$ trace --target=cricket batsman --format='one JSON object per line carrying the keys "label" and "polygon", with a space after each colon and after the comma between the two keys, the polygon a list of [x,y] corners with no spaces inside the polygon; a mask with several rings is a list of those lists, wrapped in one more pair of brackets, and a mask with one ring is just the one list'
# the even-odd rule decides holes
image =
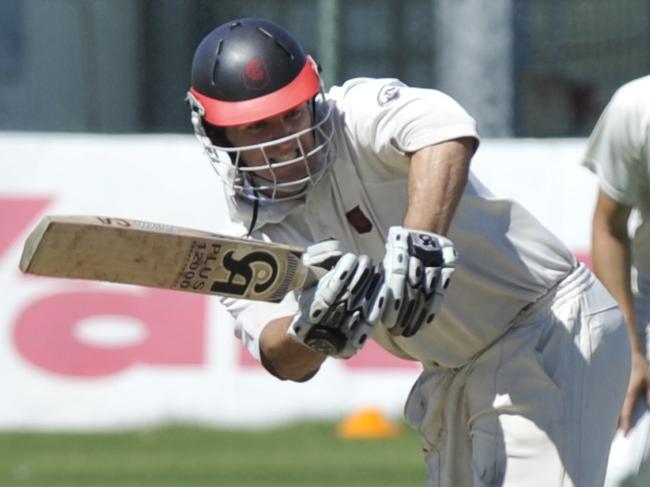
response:
{"label": "cricket batsman", "polygon": [[237,323],[237,332],[250,352],[272,374],[283,380],[306,381],[315,375],[325,360],[351,357],[370,339],[400,358],[421,362],[423,370],[406,400],[405,419],[421,433],[429,486],[601,486],[609,452],[630,371],[630,344],[623,318],[615,300],[588,269],[574,258],[570,251],[517,202],[495,196],[470,172],[470,160],[480,144],[475,122],[456,101],[436,90],[410,87],[395,79],[356,78],[324,92],[316,63],[283,27],[262,18],[239,18],[216,28],[203,39],[195,53],[188,96],[193,129],[223,184],[231,218],[256,239],[307,246],[306,263],[324,269],[317,285],[287,295],[281,304],[223,299]]}
{"label": "cricket batsman", "polygon": [[[619,422],[620,429],[612,445],[605,486],[610,487],[637,486],[650,486],[650,370],[648,364],[650,319],[650,75],[627,83],[618,89],[602,114],[590,137],[583,164],[598,176],[599,190],[593,218],[592,255],[595,272],[618,302],[625,318],[631,340],[632,364],[630,379]],[[640,217],[631,240],[628,228],[633,210]]]}

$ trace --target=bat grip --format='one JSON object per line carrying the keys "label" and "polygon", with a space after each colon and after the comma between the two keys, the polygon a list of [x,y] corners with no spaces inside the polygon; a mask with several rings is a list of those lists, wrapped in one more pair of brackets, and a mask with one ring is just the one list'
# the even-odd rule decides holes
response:
{"label": "bat grip", "polygon": [[320,267],[306,265],[304,269],[305,275],[301,288],[306,289],[316,285],[318,281],[330,270]]}

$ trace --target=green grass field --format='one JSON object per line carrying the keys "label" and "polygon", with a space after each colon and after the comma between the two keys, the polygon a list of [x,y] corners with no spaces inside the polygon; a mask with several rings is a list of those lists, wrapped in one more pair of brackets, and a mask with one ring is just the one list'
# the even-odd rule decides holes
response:
{"label": "green grass field", "polygon": [[99,434],[50,434],[18,433],[0,434],[0,486],[35,486],[62,487],[231,486],[236,487],[263,486],[281,487],[296,486],[338,487],[343,486],[424,486],[425,469],[421,454],[418,434],[404,426],[398,438],[382,440],[344,440],[337,437],[334,424],[309,423],[261,431],[228,431],[182,426]]}

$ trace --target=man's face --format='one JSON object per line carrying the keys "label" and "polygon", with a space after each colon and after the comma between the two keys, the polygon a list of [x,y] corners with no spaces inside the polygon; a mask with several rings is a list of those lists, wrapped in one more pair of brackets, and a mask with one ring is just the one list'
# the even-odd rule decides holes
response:
{"label": "man's face", "polygon": [[[300,160],[294,163],[278,167],[277,163],[302,158],[303,152],[307,154],[314,149],[315,145],[314,135],[312,131],[307,131],[299,137],[291,138],[279,143],[241,152],[241,165],[249,167],[260,167],[260,171],[255,171],[256,176],[268,181],[274,181],[273,173],[278,182],[288,182],[298,180],[309,176],[304,160]],[[312,114],[308,101],[288,111],[253,123],[230,127],[226,127],[226,136],[233,146],[238,147],[260,144],[287,137],[310,128],[312,124]],[[274,170],[267,169],[270,163]]]}

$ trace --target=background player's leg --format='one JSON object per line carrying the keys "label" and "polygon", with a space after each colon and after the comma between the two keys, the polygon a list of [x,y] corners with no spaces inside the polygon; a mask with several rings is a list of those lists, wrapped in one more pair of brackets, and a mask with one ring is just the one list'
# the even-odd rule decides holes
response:
{"label": "background player's leg", "polygon": [[[633,415],[633,426],[628,435],[624,436],[622,431],[618,430],[611,447],[605,483],[605,487],[642,486],[650,486],[650,412],[645,397],[641,396],[637,401]],[[650,358],[650,298],[643,293],[636,296],[636,310],[637,320],[641,340],[646,346],[646,353]]]}

